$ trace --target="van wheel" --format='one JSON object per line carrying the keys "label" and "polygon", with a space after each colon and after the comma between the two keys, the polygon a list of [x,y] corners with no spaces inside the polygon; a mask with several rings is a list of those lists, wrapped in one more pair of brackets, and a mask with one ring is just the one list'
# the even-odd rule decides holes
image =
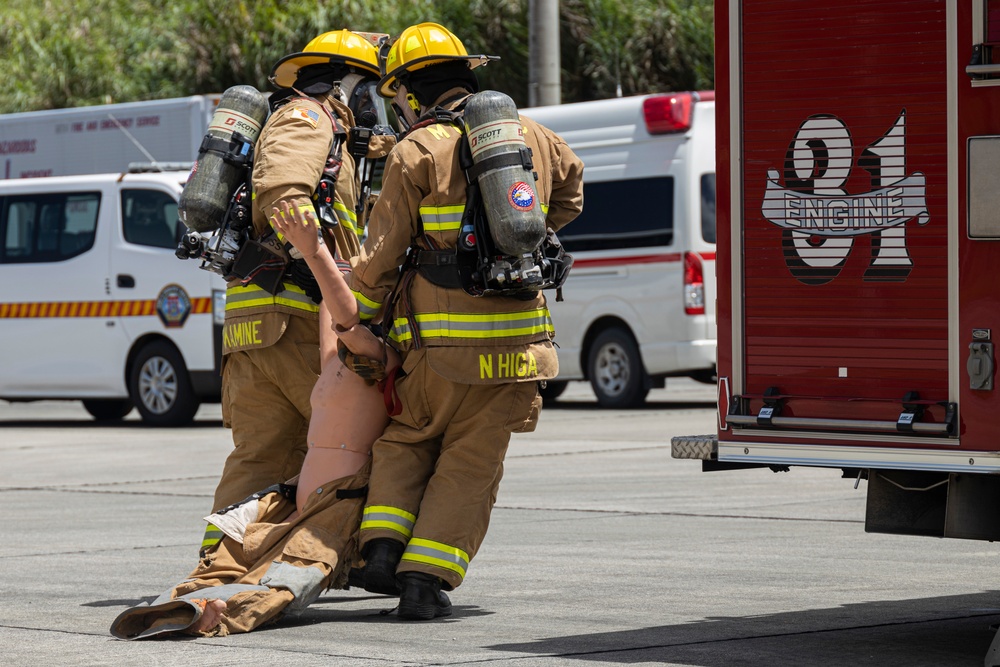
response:
{"label": "van wheel", "polygon": [[134,407],[132,401],[128,399],[88,399],[82,401],[85,410],[98,421],[113,421],[120,420],[129,414]]}
{"label": "van wheel", "polygon": [[638,348],[631,335],[625,330],[616,327],[600,332],[589,351],[588,368],[589,379],[600,406],[606,408],[627,408],[639,406],[643,403],[649,391]]}
{"label": "van wheel", "polygon": [[568,385],[568,381],[563,381],[547,380],[543,389],[540,385],[539,388],[539,393],[545,403],[553,402],[561,395],[564,393]]}
{"label": "van wheel", "polygon": [[155,426],[176,426],[191,423],[200,404],[194,394],[184,361],[173,346],[162,341],[155,341],[143,347],[135,358],[130,375],[129,389],[134,403],[146,423]]}

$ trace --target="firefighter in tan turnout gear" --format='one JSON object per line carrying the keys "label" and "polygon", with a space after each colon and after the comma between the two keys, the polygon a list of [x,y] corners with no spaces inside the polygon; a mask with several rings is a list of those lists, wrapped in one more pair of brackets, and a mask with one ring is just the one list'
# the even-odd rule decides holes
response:
{"label": "firefighter in tan turnout gear", "polygon": [[[112,621],[111,634],[122,639],[139,639],[178,633],[213,636],[249,631],[289,613],[301,613],[325,588],[343,588],[348,580],[348,568],[357,562],[357,536],[370,466],[370,447],[388,423],[382,390],[357,374],[346,371],[335,350],[324,356],[322,374],[313,397],[313,418],[309,433],[310,446],[300,476],[286,484],[278,484],[209,517],[226,535],[185,579],[149,604],[144,603],[125,610]],[[316,277],[332,319],[350,351],[370,359],[384,359],[390,371],[399,364],[399,355],[358,323],[357,304],[331,253],[318,241],[316,221],[309,210],[292,210],[287,201],[279,209],[274,207],[271,223],[300,251]]]}
{"label": "firefighter in tan turnout gear", "polygon": [[[144,603],[125,610],[112,621],[111,634],[122,639],[139,639],[178,633],[213,636],[247,632],[287,614],[299,614],[326,589],[346,587],[351,567],[359,563],[357,536],[368,479],[371,446],[388,422],[382,391],[357,374],[347,372],[338,356],[338,341],[363,357],[383,359],[390,370],[399,364],[399,357],[359,323],[357,303],[342,274],[359,249],[351,197],[358,187],[345,169],[337,180],[337,191],[326,213],[337,215],[339,224],[319,235],[325,201],[321,197],[315,206],[296,189],[289,189],[292,196],[270,197],[267,190],[257,197],[272,202],[270,209],[254,208],[255,217],[268,215],[265,225],[254,228],[263,239],[271,228],[296,251],[315,283],[295,284],[308,294],[319,288],[322,295],[318,326],[314,317],[310,323],[320,340],[308,344],[321,350],[322,373],[306,402],[313,408],[308,426],[308,452],[296,478],[287,473],[268,486],[263,484],[207,517],[213,530],[225,535],[208,549],[196,568],[182,581],[148,604]],[[276,65],[274,78],[319,96],[331,73],[349,90],[351,71],[343,67],[344,53],[358,53],[374,61],[377,53],[346,30],[319,36],[303,54],[294,54]],[[300,112],[327,113],[318,103],[292,98],[287,105],[298,105],[286,116],[280,106],[272,118],[282,137],[304,138],[295,122]],[[323,148],[334,162],[327,161],[327,174],[342,156],[346,167],[351,157],[339,154],[337,140],[327,131]],[[367,141],[367,157],[382,156],[393,137],[381,137],[377,143]],[[325,99],[321,103],[349,124],[352,112],[335,100]],[[285,144],[261,143],[273,153],[284,156]],[[257,363],[258,352],[236,357],[247,363]],[[296,368],[275,366],[278,379]],[[269,418],[271,406],[260,404],[261,420]],[[306,328],[294,343],[305,348]],[[366,74],[354,80],[372,83],[376,80]],[[297,66],[291,72],[282,66],[290,62]],[[305,141],[293,145],[305,153]],[[306,123],[314,130],[320,123]]]}
{"label": "firefighter in tan turnout gear", "polygon": [[[316,219],[325,218],[324,231],[328,247],[345,263],[358,253],[364,220],[358,218],[359,185],[354,161],[348,150],[348,133],[355,125],[355,115],[371,114],[379,54],[372,42],[346,29],[324,33],[308,43],[303,51],[281,59],[271,72],[271,81],[281,89],[269,99],[272,112],[257,142],[253,171],[252,238],[274,251],[280,275],[273,294],[255,283],[228,285],[223,340],[223,421],[232,430],[234,443],[215,493],[213,511],[229,506],[270,485],[287,480],[299,472],[307,447],[307,435],[311,414],[310,397],[321,369],[320,319],[328,330],[330,316],[322,311],[320,291],[305,261],[267,223],[273,209],[286,203],[296,209],[310,211]],[[222,532],[209,524],[201,547],[204,554],[222,538]]]}
{"label": "firefighter in tan turnout gear", "polygon": [[[367,238],[350,277],[363,319],[380,314],[391,342],[403,355],[402,373],[394,379],[401,409],[374,445],[372,473],[361,531],[368,590],[391,590],[398,579],[401,589],[398,615],[405,619],[427,619],[451,614],[450,602],[443,592],[459,586],[486,533],[511,433],[534,430],[541,404],[537,383],[558,374],[553,327],[542,293],[474,296],[461,286],[442,287],[407,259],[427,250],[454,250],[459,242],[468,183],[458,157],[462,132],[453,112],[461,112],[469,96],[480,89],[472,69],[493,57],[469,55],[459,39],[440,24],[425,23],[407,28],[390,47],[378,92],[391,99],[409,130],[387,159],[381,196],[372,211]],[[557,135],[522,116],[523,138],[531,152],[531,170],[511,193],[512,203],[523,210],[541,206],[545,226],[557,231],[582,211],[582,163]]]}

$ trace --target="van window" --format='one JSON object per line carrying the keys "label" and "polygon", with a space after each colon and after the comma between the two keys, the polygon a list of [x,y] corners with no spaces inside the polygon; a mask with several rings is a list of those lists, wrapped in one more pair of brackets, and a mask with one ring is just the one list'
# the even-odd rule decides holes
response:
{"label": "van window", "polygon": [[674,178],[668,176],[584,184],[584,211],[571,223],[559,232],[559,238],[568,252],[631,248],[670,245],[673,241]]}
{"label": "van window", "polygon": [[716,243],[716,173],[702,174],[701,181],[701,224],[703,240],[709,243]]}
{"label": "van window", "polygon": [[139,245],[170,249],[175,249],[181,234],[176,201],[170,194],[157,190],[128,189],[122,191],[121,196],[123,219],[123,234],[127,242]]}
{"label": "van window", "polygon": [[0,253],[0,263],[30,263],[63,261],[84,253],[93,246],[100,203],[100,193],[47,194],[12,196],[2,199],[0,227],[3,243]]}

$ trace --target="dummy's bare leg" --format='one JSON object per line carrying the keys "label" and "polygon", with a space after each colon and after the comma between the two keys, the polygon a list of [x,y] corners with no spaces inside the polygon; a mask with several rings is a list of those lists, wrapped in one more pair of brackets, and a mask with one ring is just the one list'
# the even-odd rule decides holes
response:
{"label": "dummy's bare leg", "polygon": [[337,331],[343,332],[345,344],[353,353],[387,361],[387,369],[399,364],[399,357],[366,328],[359,326],[357,303],[330,251],[320,243],[318,224],[311,210],[293,210],[288,202],[282,202],[282,209],[274,208],[270,219],[271,225],[302,253],[322,291],[320,342],[323,367],[311,397],[312,415],[307,439],[309,448],[299,477],[296,501],[298,511],[302,510],[309,496],[324,483],[356,473],[369,458],[372,445],[389,422],[381,392],[344,366],[336,356]]}
{"label": "dummy's bare leg", "polygon": [[[370,385],[343,365],[337,356],[336,349],[337,335],[331,326],[321,326],[320,337],[323,365],[321,373],[311,395],[312,412],[307,439],[308,449],[298,481],[296,502],[298,510],[302,510],[308,497],[327,482],[354,474],[367,462],[374,442],[382,433],[389,420],[382,395],[376,385]],[[321,322],[325,319],[321,305]]]}

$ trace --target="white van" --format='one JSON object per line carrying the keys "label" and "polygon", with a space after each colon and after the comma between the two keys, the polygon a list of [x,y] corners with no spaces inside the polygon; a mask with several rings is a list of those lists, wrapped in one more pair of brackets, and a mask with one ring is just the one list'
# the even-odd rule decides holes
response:
{"label": "white van", "polygon": [[685,376],[714,384],[716,369],[715,295],[715,152],[714,91],[649,95],[526,109],[520,112],[560,134],[584,162],[584,212],[558,235],[575,260],[560,303],[549,297],[559,351],[560,375],[541,392],[548,400],[557,397],[571,380],[589,380],[601,407],[632,407],[642,404],[651,388],[664,387],[666,377]]}
{"label": "white van", "polygon": [[0,180],[0,399],[19,402],[46,399],[81,399],[86,410],[97,419],[120,419],[136,407],[145,423],[163,426],[190,423],[201,402],[218,402],[220,393],[221,334],[225,307],[225,283],[220,276],[200,269],[197,261],[182,262],[174,255],[179,238],[186,230],[177,217],[177,202],[189,172],[179,172],[93,175]]}

